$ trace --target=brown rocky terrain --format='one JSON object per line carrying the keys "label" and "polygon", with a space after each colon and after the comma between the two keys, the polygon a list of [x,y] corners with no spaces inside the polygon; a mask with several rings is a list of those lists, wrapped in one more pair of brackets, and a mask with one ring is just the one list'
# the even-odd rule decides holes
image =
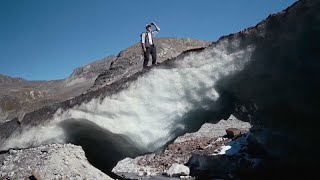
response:
{"label": "brown rocky terrain", "polygon": [[77,68],[68,78],[59,80],[45,81],[29,81],[19,78],[13,78],[8,76],[0,75],[0,123],[8,121],[16,117],[20,120],[23,118],[26,113],[34,111],[48,105],[63,101],[79,95],[92,86],[95,79],[99,74],[110,67],[110,63],[116,57],[110,56],[101,60],[93,62],[87,65]]}

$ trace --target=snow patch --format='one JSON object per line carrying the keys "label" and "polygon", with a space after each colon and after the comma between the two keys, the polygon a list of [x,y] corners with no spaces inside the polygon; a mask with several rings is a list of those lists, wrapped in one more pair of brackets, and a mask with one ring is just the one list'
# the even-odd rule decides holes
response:
{"label": "snow patch", "polygon": [[235,140],[229,142],[222,146],[213,154],[211,155],[234,155],[238,153],[239,153],[244,147],[245,149],[248,144],[247,138],[250,136],[250,133],[246,133],[246,134],[240,137]]}

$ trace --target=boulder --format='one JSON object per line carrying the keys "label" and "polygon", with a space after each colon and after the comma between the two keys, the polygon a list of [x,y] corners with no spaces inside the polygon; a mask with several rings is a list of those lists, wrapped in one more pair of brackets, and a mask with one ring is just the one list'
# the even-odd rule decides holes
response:
{"label": "boulder", "polygon": [[83,149],[79,146],[74,145],[70,144],[52,144],[48,145],[44,145],[36,148],[32,148],[16,150],[10,150],[1,154],[0,155],[0,179],[34,179],[38,180],[49,179],[111,179],[111,178],[90,164],[85,156]]}
{"label": "boulder", "polygon": [[242,131],[240,129],[234,128],[230,128],[226,129],[226,131],[227,135],[225,135],[229,138],[233,138],[238,136],[242,134]]}
{"label": "boulder", "polygon": [[188,175],[190,174],[190,170],[189,167],[185,166],[181,164],[173,163],[175,164],[172,164],[168,171],[166,173],[168,176],[173,177],[178,177]]}

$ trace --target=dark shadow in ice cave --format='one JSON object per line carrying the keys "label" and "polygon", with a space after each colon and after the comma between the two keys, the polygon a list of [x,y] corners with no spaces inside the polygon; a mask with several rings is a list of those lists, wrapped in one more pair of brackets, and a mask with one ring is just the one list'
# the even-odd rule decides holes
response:
{"label": "dark shadow in ice cave", "polygon": [[67,143],[70,143],[81,146],[85,152],[87,158],[90,163],[94,166],[99,169],[113,178],[119,178],[115,174],[111,173],[112,168],[117,164],[117,162],[127,157],[134,157],[142,154],[143,150],[134,145],[134,143],[124,136],[119,134],[115,134],[107,130],[88,120],[84,119],[68,119],[60,123],[60,125],[64,130],[67,139]]}

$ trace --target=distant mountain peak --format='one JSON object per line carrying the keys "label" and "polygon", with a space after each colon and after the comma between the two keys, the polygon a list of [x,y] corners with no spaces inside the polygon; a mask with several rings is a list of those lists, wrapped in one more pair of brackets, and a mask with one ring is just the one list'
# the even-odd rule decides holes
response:
{"label": "distant mountain peak", "polygon": [[28,81],[22,78],[17,78],[1,74],[0,75],[0,84],[8,84],[20,82],[24,81]]}

